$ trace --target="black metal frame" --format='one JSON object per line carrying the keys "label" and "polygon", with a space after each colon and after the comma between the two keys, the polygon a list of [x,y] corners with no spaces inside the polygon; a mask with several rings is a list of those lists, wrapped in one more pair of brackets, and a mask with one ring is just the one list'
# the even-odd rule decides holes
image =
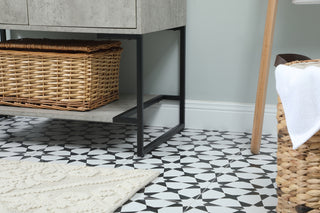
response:
{"label": "black metal frame", "polygon": [[[6,31],[4,29],[0,29],[0,42],[5,41],[7,40],[6,35]],[[6,115],[0,115],[0,118],[7,118],[10,116]]]}
{"label": "black metal frame", "polygon": [[[185,79],[186,71],[185,73],[186,41],[186,26],[175,28],[170,30],[180,31],[180,66],[179,91],[179,95],[160,95],[148,101],[144,102],[143,97],[144,93],[143,88],[143,35],[137,34],[98,34],[98,38],[105,39],[123,39],[136,40],[137,76],[137,106],[113,118],[113,122],[118,123],[128,123],[137,125],[137,156],[143,157],[147,153],[151,151],[162,143],[166,141],[176,134],[183,130],[185,126]],[[179,123],[174,127],[170,129],[166,132],[145,146],[144,143],[144,109],[153,105],[161,101],[162,100],[175,100],[179,101]],[[0,41],[5,41],[6,37],[5,30],[0,30],[1,39]],[[132,118],[133,114],[137,114],[136,118]]]}
{"label": "black metal frame", "polygon": [[[169,139],[174,135],[178,133],[184,129],[185,125],[185,77],[186,73],[185,71],[186,37],[186,26],[176,28],[170,30],[180,31],[180,66],[179,91],[179,95],[160,95],[153,98],[149,100],[144,102],[143,97],[144,93],[143,78],[143,35],[105,34],[98,34],[98,38],[104,38],[113,39],[111,38],[136,40],[136,55],[137,61],[136,65],[137,73],[137,106],[113,118],[114,123],[129,123],[137,125],[137,155],[141,157],[148,153],[161,144]],[[149,107],[163,100],[175,100],[179,101],[179,123],[175,126],[145,146],[144,143],[144,109]],[[135,118],[131,117],[136,114]]]}
{"label": "black metal frame", "polygon": [[0,42],[7,40],[6,39],[6,31],[2,29],[0,31]]}

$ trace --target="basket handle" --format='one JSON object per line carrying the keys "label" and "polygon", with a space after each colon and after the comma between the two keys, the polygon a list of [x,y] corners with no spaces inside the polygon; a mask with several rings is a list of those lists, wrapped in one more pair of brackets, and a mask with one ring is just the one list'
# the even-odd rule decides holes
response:
{"label": "basket handle", "polygon": [[283,64],[294,61],[299,61],[308,60],[312,60],[308,57],[303,55],[295,54],[278,54],[276,58],[274,66],[279,66],[277,65]]}

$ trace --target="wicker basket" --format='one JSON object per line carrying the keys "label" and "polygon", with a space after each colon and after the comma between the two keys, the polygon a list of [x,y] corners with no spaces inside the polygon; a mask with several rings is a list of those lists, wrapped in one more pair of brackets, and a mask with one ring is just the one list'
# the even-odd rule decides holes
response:
{"label": "wicker basket", "polygon": [[[278,110],[277,114],[278,126],[278,142],[277,161],[278,169],[276,181],[278,188],[278,201],[277,212],[282,213],[290,213],[294,212],[305,213],[305,212],[312,213],[320,213],[320,131],[318,132],[304,144],[294,151],[292,148],[292,144],[288,132],[282,104],[280,98],[278,98]],[[303,61],[309,63],[316,62],[320,62],[319,60]],[[299,61],[289,63],[289,65],[296,63],[302,63]]]}
{"label": "wicker basket", "polygon": [[22,39],[18,40],[12,40],[0,43],[0,104],[4,105],[65,110],[71,110],[84,111],[96,108],[111,102],[119,98],[119,72],[120,56],[122,49],[119,42],[113,41],[81,41],[73,40]]}

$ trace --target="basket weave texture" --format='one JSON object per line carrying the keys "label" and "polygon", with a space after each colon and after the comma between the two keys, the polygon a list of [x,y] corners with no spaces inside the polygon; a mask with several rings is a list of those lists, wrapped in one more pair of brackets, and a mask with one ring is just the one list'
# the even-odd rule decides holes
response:
{"label": "basket weave texture", "polygon": [[84,41],[70,40],[26,39],[20,39],[18,40],[12,40],[0,43],[0,104],[5,105],[64,110],[71,110],[84,111],[93,109],[119,99],[119,75],[120,57],[122,50],[120,46],[121,43],[116,41]]}
{"label": "basket weave texture", "polygon": [[[305,143],[295,150],[293,150],[291,141],[288,132],[282,104],[280,98],[278,98],[277,113],[278,127],[278,140],[277,163],[277,169],[278,169],[276,181],[278,188],[278,199],[277,212],[282,213],[290,213],[294,212],[305,213],[305,212],[312,213],[320,213],[320,131],[318,132]],[[315,60],[311,60],[303,62],[315,62]],[[301,62],[292,62],[289,64],[299,63]]]}

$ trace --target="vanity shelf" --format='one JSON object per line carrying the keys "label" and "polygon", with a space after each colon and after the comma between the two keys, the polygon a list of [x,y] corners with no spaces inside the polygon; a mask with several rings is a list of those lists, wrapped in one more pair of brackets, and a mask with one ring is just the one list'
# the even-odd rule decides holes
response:
{"label": "vanity shelf", "polygon": [[[134,96],[120,96],[120,100],[114,102],[105,106],[86,112],[63,111],[14,107],[4,106],[0,106],[0,114],[5,115],[30,116],[36,116],[61,119],[79,120],[101,122],[128,123],[137,125],[137,156],[143,156],[162,143],[166,141],[175,134],[184,129],[185,121],[185,55],[186,49],[185,45],[186,39],[186,0],[150,0],[0,0],[0,8],[4,11],[0,13],[0,35],[1,41],[6,40],[6,30],[44,31],[65,32],[92,33],[96,34],[98,39],[127,39],[136,41],[136,88],[137,94]],[[143,38],[145,34],[158,32],[164,30],[174,30],[179,32],[179,62],[180,66],[178,71],[179,75],[179,95],[160,95],[155,97],[145,96],[143,86]],[[144,109],[163,100],[175,100],[179,102],[179,123],[162,135],[147,145],[144,144]]]}

